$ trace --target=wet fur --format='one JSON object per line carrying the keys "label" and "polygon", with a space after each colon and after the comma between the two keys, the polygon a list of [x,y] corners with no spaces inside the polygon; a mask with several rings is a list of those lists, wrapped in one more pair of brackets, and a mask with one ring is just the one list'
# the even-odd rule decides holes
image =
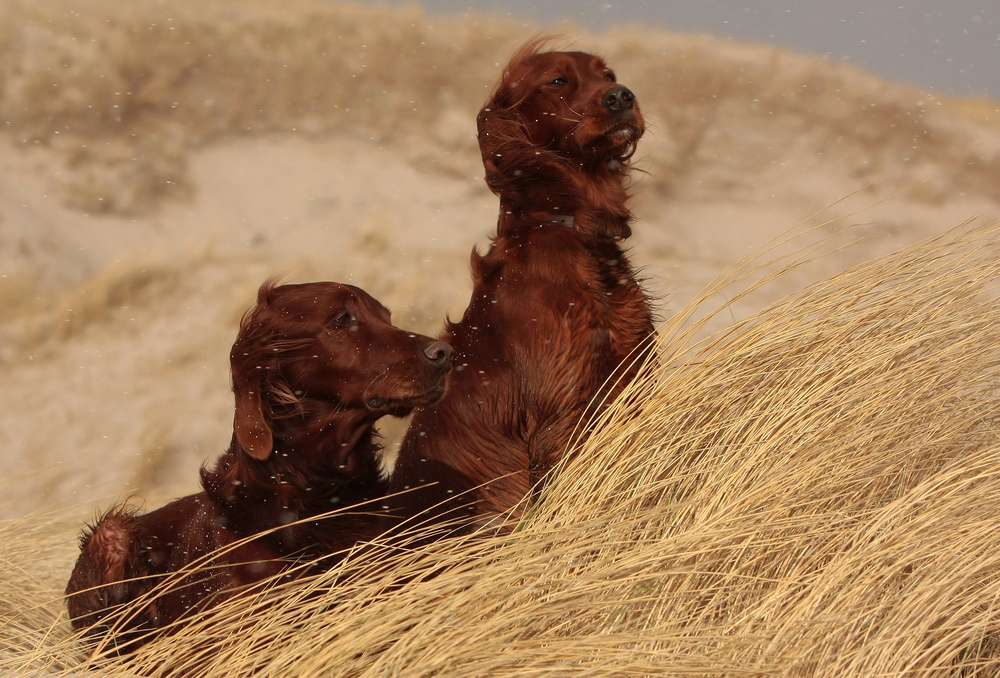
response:
{"label": "wet fur", "polygon": [[[80,553],[65,592],[73,628],[107,638],[110,651],[131,651],[159,632],[241,590],[285,573],[289,577],[298,561],[311,564],[294,572],[316,571],[337,561],[345,550],[378,534],[383,526],[376,507],[365,503],[383,496],[386,485],[379,472],[376,421],[386,414],[403,415],[442,396],[453,351],[447,344],[393,327],[387,310],[360,289],[334,283],[276,286],[270,281],[260,288],[257,306],[244,317],[231,356],[235,410],[232,443],[211,468],[201,469],[202,490],[143,515],[121,506],[112,508],[83,534]],[[341,507],[345,512],[322,516]]]}
{"label": "wet fur", "polygon": [[[604,104],[611,91],[624,92],[600,57],[577,52],[542,52],[539,40],[516,52],[478,118],[479,139],[488,185],[501,198],[497,232],[485,254],[472,253],[473,295],[461,321],[447,324],[442,339],[456,347],[456,367],[445,399],[417,411],[403,443],[390,484],[390,492],[410,492],[394,502],[396,519],[414,519],[413,507],[425,507],[427,519],[471,518],[474,526],[518,516],[531,501],[580,428],[597,409],[606,405],[636,373],[633,365],[654,329],[650,304],[620,244],[631,232],[628,185],[629,163],[644,126],[632,93],[616,112]],[[549,84],[562,77],[568,85]]]}

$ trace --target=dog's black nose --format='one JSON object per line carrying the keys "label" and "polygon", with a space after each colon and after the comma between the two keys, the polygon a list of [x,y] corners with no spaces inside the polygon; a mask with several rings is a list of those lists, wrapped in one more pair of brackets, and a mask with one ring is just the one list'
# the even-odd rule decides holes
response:
{"label": "dog's black nose", "polygon": [[434,341],[426,347],[423,351],[424,356],[433,364],[443,368],[450,367],[451,361],[454,354],[454,350],[448,343],[441,341]]}
{"label": "dog's black nose", "polygon": [[625,86],[617,86],[608,90],[602,98],[602,105],[606,108],[614,112],[621,112],[633,108],[635,98],[634,94]]}

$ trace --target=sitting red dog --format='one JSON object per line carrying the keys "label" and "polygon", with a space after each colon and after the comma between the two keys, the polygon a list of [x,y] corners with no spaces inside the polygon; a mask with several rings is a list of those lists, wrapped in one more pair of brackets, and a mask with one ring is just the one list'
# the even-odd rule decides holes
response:
{"label": "sitting red dog", "polygon": [[[384,306],[358,288],[329,282],[276,286],[270,280],[260,288],[257,306],[244,317],[230,356],[236,407],[232,443],[212,470],[201,469],[203,490],[144,515],[113,508],[81,539],[81,553],[66,589],[73,627],[94,635],[111,633],[110,641],[119,652],[131,651],[177,619],[291,567],[296,560],[335,562],[339,552],[380,533],[378,512],[363,503],[383,497],[385,489],[378,467],[375,422],[386,414],[405,416],[414,406],[431,404],[442,396],[453,353],[449,344],[394,327]],[[206,565],[156,591],[156,585],[197,560]],[[113,613],[142,597],[146,598],[119,616]],[[344,506],[345,512],[309,520]]]}
{"label": "sitting red dog", "polygon": [[513,56],[478,118],[479,142],[489,187],[499,196],[500,211],[496,234],[486,254],[472,253],[473,295],[460,322],[448,323],[442,338],[454,346],[456,368],[446,396],[436,404],[418,409],[403,444],[391,479],[389,503],[397,520],[471,519],[471,525],[496,524],[522,514],[592,416],[611,401],[637,373],[637,363],[654,331],[651,307],[620,243],[631,234],[628,183],[630,160],[645,129],[636,98],[600,57],[582,52],[545,52],[542,40],[530,42]]}

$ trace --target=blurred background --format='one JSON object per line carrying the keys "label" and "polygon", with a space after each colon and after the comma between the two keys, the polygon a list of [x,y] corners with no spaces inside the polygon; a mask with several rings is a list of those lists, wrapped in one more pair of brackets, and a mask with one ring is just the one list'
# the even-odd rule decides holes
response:
{"label": "blurred background", "polygon": [[[431,15],[469,15],[480,13],[521,19],[537,25],[556,25],[564,20],[592,30],[605,30],[614,26],[655,27],[680,33],[705,33],[739,41],[775,44],[807,54],[844,60],[892,80],[908,83],[942,94],[1000,97],[1000,6],[986,0],[957,0],[946,4],[935,0],[909,0],[875,3],[864,0],[845,0],[833,3],[816,0],[772,0],[704,2],[700,0],[621,0],[614,2],[594,0],[552,0],[544,3],[531,0],[424,0],[419,4]],[[406,4],[400,0],[389,0],[394,7]]]}
{"label": "blurred background", "polygon": [[[446,316],[459,317],[468,299],[468,252],[486,241],[495,223],[496,199],[485,188],[475,135],[475,115],[512,51],[540,31],[564,36],[556,46],[600,53],[636,95],[650,126],[636,156],[634,257],[667,318],[731,265],[794,229],[809,232],[777,252],[831,238],[826,254],[732,306],[731,321],[860,262],[975,219],[985,223],[1000,217],[999,6],[987,2],[829,3],[448,2],[361,4],[311,0],[186,3],[178,0],[0,0],[0,487],[2,516],[65,509],[85,518],[116,500],[141,495],[150,507],[197,488],[197,467],[227,447],[232,427],[227,356],[240,318],[266,277],[281,273],[289,283],[328,278],[360,285],[392,308],[397,325],[435,334]],[[390,451],[403,423],[384,427]]]}

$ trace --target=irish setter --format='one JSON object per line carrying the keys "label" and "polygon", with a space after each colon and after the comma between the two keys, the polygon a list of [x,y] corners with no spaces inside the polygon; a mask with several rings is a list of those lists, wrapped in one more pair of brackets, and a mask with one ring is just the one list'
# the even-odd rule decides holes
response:
{"label": "irish setter", "polygon": [[654,330],[649,302],[620,244],[631,234],[628,185],[629,163],[645,127],[636,99],[600,57],[580,52],[542,52],[543,41],[532,41],[514,55],[478,118],[478,135],[488,185],[501,199],[497,233],[485,255],[473,250],[471,265],[474,285],[471,301],[460,322],[447,324],[442,338],[456,348],[455,367],[447,396],[435,404],[418,409],[402,445],[390,485],[390,492],[408,492],[392,499],[395,518],[413,518],[412,507],[436,507],[437,518],[474,515],[476,523],[490,522],[503,514],[516,517],[566,450],[577,428],[616,395],[635,374],[634,362]]}
{"label": "irish setter", "polygon": [[[388,310],[359,288],[330,282],[277,286],[270,280],[260,288],[257,305],[243,319],[230,357],[235,405],[233,441],[211,469],[201,469],[202,491],[142,515],[115,507],[81,538],[81,552],[66,589],[73,628],[89,630],[91,635],[109,633],[119,652],[130,651],[175,620],[229,596],[236,590],[288,570],[296,558],[308,560],[329,556],[328,565],[340,551],[378,534],[381,524],[376,509],[362,504],[383,496],[385,489],[378,467],[375,421],[387,414],[403,416],[416,406],[431,404],[442,396],[453,353],[449,344],[393,327]],[[167,583],[168,576],[196,562],[206,565]],[[143,598],[122,616],[113,612]],[[345,512],[308,520],[344,506]]]}

